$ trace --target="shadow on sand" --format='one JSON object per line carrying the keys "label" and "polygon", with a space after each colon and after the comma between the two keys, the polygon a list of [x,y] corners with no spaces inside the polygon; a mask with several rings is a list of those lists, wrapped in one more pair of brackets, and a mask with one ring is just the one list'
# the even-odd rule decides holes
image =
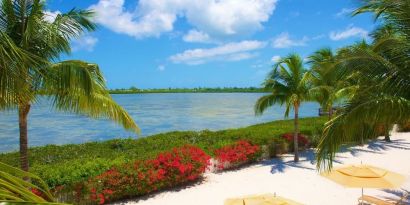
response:
{"label": "shadow on sand", "polygon": [[299,162],[295,162],[291,159],[290,158],[286,158],[286,162],[283,157],[266,160],[261,163],[264,166],[271,166],[271,172],[272,174],[280,172],[280,173],[285,172],[286,169],[291,167],[296,168],[311,170],[315,170],[314,166],[307,166],[303,165],[306,164],[303,162],[308,162],[312,165],[315,165],[315,160],[316,162],[314,150],[310,149],[311,150],[304,151],[300,153],[300,158]]}
{"label": "shadow on sand", "polygon": [[[406,191],[409,195],[410,193],[408,190],[401,189],[403,190],[396,190],[384,189],[382,191],[391,195],[393,195],[393,197],[384,197],[382,198],[388,200],[392,200],[394,201],[398,199],[402,198]],[[410,205],[410,196],[407,196],[401,203],[401,205]]]}
{"label": "shadow on sand", "polygon": [[[292,167],[295,168],[306,169],[311,170],[315,170],[316,162],[316,158],[314,149],[310,149],[300,153],[300,159],[297,163],[292,160],[288,157],[284,158],[283,157],[266,160],[261,163],[264,166],[271,166],[271,172],[272,174],[285,172],[285,170]],[[402,139],[392,140],[388,142],[378,139],[380,140],[376,140],[370,141],[365,145],[361,147],[359,146],[346,146],[342,147],[338,153],[349,153],[353,156],[358,156],[362,153],[384,154],[382,152],[392,149],[399,149],[410,150],[410,143]],[[337,164],[343,164],[341,159],[348,157],[337,155],[333,162]],[[311,166],[305,166],[307,161]]]}
{"label": "shadow on sand", "polygon": [[366,145],[360,146],[355,145],[353,146],[343,146],[340,151],[339,153],[344,153],[348,152],[349,153],[353,156],[357,156],[361,153],[363,153],[384,154],[382,153],[391,149],[397,149],[410,150],[410,143],[402,139],[391,140],[391,142],[387,142],[383,140],[379,139],[377,140],[369,141]]}

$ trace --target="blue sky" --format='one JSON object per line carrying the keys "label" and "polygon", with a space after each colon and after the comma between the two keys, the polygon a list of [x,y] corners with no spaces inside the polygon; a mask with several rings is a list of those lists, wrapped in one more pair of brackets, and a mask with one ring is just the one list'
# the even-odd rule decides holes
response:
{"label": "blue sky", "polygon": [[98,24],[98,30],[72,42],[73,54],[61,58],[79,59],[99,64],[106,78],[109,88],[126,88],[133,86],[144,88],[238,87],[259,86],[277,58],[293,52],[299,53],[304,58],[318,48],[329,47],[336,49],[367,37],[368,33],[375,27],[371,16],[363,15],[352,18],[348,15],[358,4],[359,0],[194,0],[84,0],[80,1],[58,0],[47,0],[47,8],[51,19],[54,14],[67,11],[73,8],[92,9],[96,12],[95,20]]}

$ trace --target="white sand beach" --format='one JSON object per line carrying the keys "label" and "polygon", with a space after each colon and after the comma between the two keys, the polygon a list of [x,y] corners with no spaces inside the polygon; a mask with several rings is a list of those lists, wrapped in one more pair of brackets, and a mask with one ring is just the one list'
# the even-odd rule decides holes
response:
{"label": "white sand beach", "polygon": [[[307,205],[349,205],[357,204],[357,200],[361,193],[361,189],[350,188],[346,188],[331,181],[319,175],[315,168],[314,155],[312,151],[307,151],[302,153],[301,162],[296,164],[292,162],[293,156],[289,155],[279,159],[267,160],[248,167],[233,171],[229,171],[217,174],[213,173],[206,174],[206,178],[203,183],[192,186],[176,191],[169,191],[163,192],[138,200],[128,200],[125,204],[152,205],[223,205],[225,198],[236,197],[246,195],[270,193],[276,193],[281,196],[292,199]],[[407,180],[402,188],[410,191],[410,133],[392,133],[392,143],[386,143],[383,141],[374,141],[362,147],[358,146],[350,148],[338,154],[336,166],[343,164],[367,164],[376,166],[400,173],[406,176]],[[365,194],[371,195],[382,198],[399,198],[400,195],[399,190],[386,190],[364,189]],[[409,204],[410,199],[407,199],[407,204]]]}

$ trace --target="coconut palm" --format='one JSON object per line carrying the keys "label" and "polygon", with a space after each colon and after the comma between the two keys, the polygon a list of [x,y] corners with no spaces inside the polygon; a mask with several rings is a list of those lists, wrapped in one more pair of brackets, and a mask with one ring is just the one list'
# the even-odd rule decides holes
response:
{"label": "coconut palm", "polygon": [[259,98],[256,103],[254,109],[256,115],[261,115],[268,108],[276,104],[284,105],[286,106],[285,117],[289,117],[290,110],[294,110],[294,160],[295,162],[299,161],[298,148],[298,142],[299,126],[298,122],[299,114],[299,109],[302,103],[310,99],[309,93],[308,72],[304,67],[302,58],[296,54],[291,54],[286,57],[282,58],[274,65],[273,70],[269,73],[267,78],[264,83],[264,88],[272,91],[272,93]]}
{"label": "coconut palm", "polygon": [[348,87],[345,83],[342,74],[341,66],[338,66],[336,57],[333,52],[330,48],[323,48],[318,50],[308,57],[308,62],[311,66],[311,78],[312,88],[310,91],[313,97],[320,104],[322,108],[328,111],[329,120],[333,114],[333,104],[344,95],[341,94],[345,94]]}
{"label": "coconut palm", "polygon": [[[28,160],[28,142],[27,123],[31,105],[35,102],[40,94],[50,99],[55,109],[62,111],[83,114],[96,118],[104,117],[112,120],[120,124],[126,129],[138,132],[138,128],[133,119],[128,115],[126,111],[113,101],[106,88],[105,81],[97,65],[77,60],[57,61],[61,53],[70,54],[70,41],[81,36],[85,31],[93,31],[96,26],[90,19],[94,15],[91,11],[74,9],[64,14],[58,14],[52,21],[45,11],[44,0],[2,0],[0,7],[0,35],[2,39],[0,53],[1,62],[0,79],[1,90],[0,101],[0,109],[18,109],[20,137],[20,154],[21,168],[26,171],[29,167]],[[4,38],[8,42],[3,42]]]}
{"label": "coconut palm", "polygon": [[342,60],[344,65],[348,68],[350,73],[355,73],[358,79],[358,89],[354,97],[345,104],[344,109],[340,114],[327,123],[320,143],[318,147],[318,168],[330,169],[332,165],[332,161],[340,146],[345,143],[356,140],[358,135],[365,129],[365,125],[371,125],[365,132],[372,132],[372,128],[378,123],[404,121],[410,118],[410,11],[410,1],[406,0],[364,0],[362,6],[353,13],[356,14],[371,12],[375,14],[377,20],[379,18],[383,26],[375,31],[372,36],[374,37],[372,44],[365,46],[351,46],[345,49]]}

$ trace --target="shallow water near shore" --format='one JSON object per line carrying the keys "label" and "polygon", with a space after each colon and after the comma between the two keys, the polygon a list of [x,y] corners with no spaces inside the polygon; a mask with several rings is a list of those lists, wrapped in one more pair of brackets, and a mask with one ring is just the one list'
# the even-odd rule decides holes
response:
{"label": "shallow water near shore", "polygon": [[[253,110],[254,102],[265,93],[165,93],[163,94],[123,94],[113,95],[114,99],[127,110],[141,128],[141,136],[122,130],[122,127],[108,120],[98,120],[67,113],[56,112],[50,107],[50,103],[46,98],[42,98],[33,106],[29,116],[29,146],[39,146],[47,144],[64,144],[106,140],[115,138],[142,137],[163,132],[182,130],[215,130],[241,127],[264,122],[283,119],[284,107],[275,106],[266,111],[264,115],[256,117]],[[6,152],[18,149],[18,120],[16,111],[0,112],[0,152]],[[318,116],[319,104],[311,102],[303,104],[300,110],[300,117]]]}

